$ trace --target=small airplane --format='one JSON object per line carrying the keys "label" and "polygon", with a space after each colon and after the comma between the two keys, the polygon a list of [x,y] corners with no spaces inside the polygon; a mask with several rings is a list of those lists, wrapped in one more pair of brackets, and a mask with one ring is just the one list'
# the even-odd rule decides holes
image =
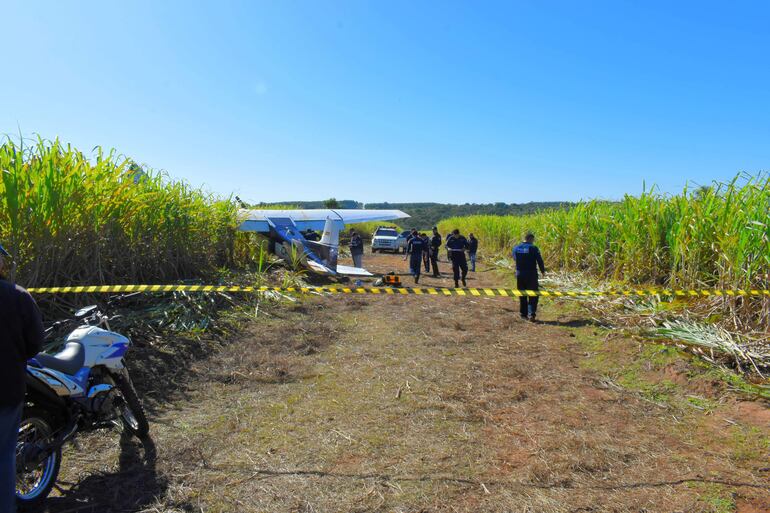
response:
{"label": "small airplane", "polygon": [[[321,275],[372,276],[370,272],[360,268],[338,264],[339,234],[346,224],[374,221],[384,221],[411,217],[404,212],[397,210],[337,209],[265,210],[241,209],[239,213],[240,224],[237,228],[241,231],[263,233],[270,239],[269,250],[290,263],[298,257],[300,262],[312,271]],[[308,240],[304,235],[309,231],[323,230],[320,241]]]}

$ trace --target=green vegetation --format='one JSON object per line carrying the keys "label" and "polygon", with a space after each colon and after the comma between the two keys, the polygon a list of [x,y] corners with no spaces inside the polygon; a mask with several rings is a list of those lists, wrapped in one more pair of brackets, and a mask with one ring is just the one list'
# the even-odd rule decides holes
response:
{"label": "green vegetation", "polygon": [[[364,205],[354,200],[338,200],[334,198],[330,198],[325,200],[311,201],[299,201],[267,202],[261,202],[251,205],[251,208],[273,208],[277,209],[281,208],[310,209],[335,208],[346,209],[361,209]],[[331,204],[335,206],[327,206]]]}
{"label": "green vegetation", "polygon": [[[457,227],[465,233],[473,232],[482,240],[481,247],[485,252],[507,251],[528,229],[535,232],[548,267],[587,272],[597,277],[627,283],[654,284],[680,288],[770,289],[770,175],[760,174],[756,176],[740,175],[731,181],[692,191],[685,189],[682,194],[674,196],[662,195],[653,190],[645,192],[640,197],[626,196],[620,203],[582,202],[567,210],[554,210],[527,216],[476,216],[446,219],[439,224],[442,233]],[[770,317],[770,305],[766,302],[751,310],[766,322]]]}
{"label": "green vegetation", "polygon": [[259,203],[253,208],[272,208],[276,205],[291,205],[295,208],[311,209],[315,208],[370,209],[396,209],[404,211],[412,217],[393,222],[402,229],[415,227],[421,230],[428,230],[437,224],[440,220],[455,216],[459,217],[477,215],[526,215],[550,209],[568,208],[571,204],[558,202],[532,202],[524,204],[509,204],[501,202],[496,203],[482,204],[406,203],[362,203],[352,200],[337,200],[332,198],[322,201],[297,201],[273,203]]}
{"label": "green vegetation", "polygon": [[464,204],[460,205],[454,204],[430,203],[366,203],[366,209],[398,209],[410,214],[410,218],[394,221],[404,229],[415,227],[420,230],[428,230],[439,223],[439,221],[452,217],[474,216],[478,215],[513,216],[527,215],[546,210],[567,208],[571,204],[556,202],[532,202],[524,204],[509,204],[501,202],[486,204]]}
{"label": "green vegetation", "polygon": [[57,140],[51,142],[40,139],[31,147],[8,140],[0,146],[0,238],[13,254],[18,264],[17,279],[28,286],[39,286],[96,283],[150,283],[202,277],[233,261],[234,235],[236,208],[232,202],[214,197],[183,182],[170,180],[162,174],[144,170],[125,157],[97,148],[93,159]]}
{"label": "green vegetation", "polygon": [[689,487],[699,490],[699,496],[701,501],[708,509],[702,510],[712,513],[731,513],[736,511],[737,507],[731,489],[723,485],[708,483],[691,483]]}
{"label": "green vegetation", "polygon": [[372,222],[367,222],[352,224],[345,227],[347,232],[354,229],[361,235],[364,240],[370,240],[374,232],[378,227],[382,226],[393,227],[400,232],[404,230],[393,222],[371,221]]}

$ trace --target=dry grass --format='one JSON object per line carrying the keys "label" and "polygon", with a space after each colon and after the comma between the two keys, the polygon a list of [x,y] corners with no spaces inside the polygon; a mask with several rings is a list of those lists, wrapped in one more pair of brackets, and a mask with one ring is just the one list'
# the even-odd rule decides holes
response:
{"label": "dry grass", "polygon": [[639,343],[608,333],[581,318],[565,317],[546,302],[540,325],[514,321],[517,306],[505,298],[405,297],[311,299],[289,309],[273,310],[241,338],[193,366],[185,398],[158,410],[152,425],[157,457],[142,461],[143,449],[134,441],[124,441],[121,459],[112,438],[95,436],[83,441],[92,450],[87,454],[68,454],[66,480],[79,484],[63,498],[53,502],[50,511],[138,511],[275,512],[346,511],[462,512],[673,511],[719,511],[717,505],[766,507],[770,480],[765,469],[768,431],[764,417],[747,415],[736,401],[718,389],[708,396],[710,411],[685,405],[687,395],[703,392],[690,389],[686,378],[669,390],[670,399],[653,401],[632,385],[654,384],[693,369],[678,360],[655,359],[649,368],[640,363]]}

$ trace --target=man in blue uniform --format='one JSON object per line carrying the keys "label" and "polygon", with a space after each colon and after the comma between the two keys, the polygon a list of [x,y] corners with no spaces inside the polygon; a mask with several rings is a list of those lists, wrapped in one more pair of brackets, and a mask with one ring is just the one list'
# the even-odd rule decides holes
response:
{"label": "man in blue uniform", "polygon": [[[535,235],[530,232],[526,234],[524,242],[514,247],[512,252],[516,265],[517,288],[520,290],[538,290],[538,266],[542,274],[545,274],[545,270],[544,263],[539,250],[534,244]],[[532,321],[536,320],[537,307],[539,298],[538,296],[522,296],[520,299],[520,314],[523,319]]]}
{"label": "man in blue uniform", "polygon": [[40,313],[35,302],[27,291],[7,280],[6,270],[10,270],[11,264],[10,255],[0,245],[0,486],[0,511],[10,513],[16,511],[15,503],[16,471],[16,446],[25,393],[25,383],[26,361],[41,350],[44,335]]}
{"label": "man in blue uniform", "polygon": [[455,288],[459,287],[459,280],[462,279],[463,288],[466,286],[466,279],[468,271],[468,267],[465,252],[469,246],[467,239],[461,235],[458,229],[454,229],[446,243],[452,265]]}
{"label": "man in blue uniform", "polygon": [[431,239],[430,246],[430,260],[432,265],[433,271],[433,277],[441,277],[438,269],[438,254],[439,248],[442,244],[442,240],[441,236],[438,232],[437,227],[433,227],[433,235]]}
{"label": "man in blue uniform", "polygon": [[414,277],[416,283],[420,282],[419,281],[423,259],[423,253],[427,248],[426,242],[415,230],[409,240],[407,253],[410,255],[410,272]]}

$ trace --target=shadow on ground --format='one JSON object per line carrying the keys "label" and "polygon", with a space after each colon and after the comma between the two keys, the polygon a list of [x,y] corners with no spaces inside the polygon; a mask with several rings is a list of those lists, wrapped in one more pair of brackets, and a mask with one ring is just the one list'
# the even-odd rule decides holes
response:
{"label": "shadow on ground", "polygon": [[[102,513],[134,511],[141,511],[155,503],[165,494],[169,483],[156,472],[157,452],[154,441],[149,437],[141,441],[124,432],[120,439],[120,454],[118,466],[114,471],[93,473],[67,488],[70,483],[59,483],[64,486],[59,489],[61,496],[49,498],[42,511],[53,513],[76,512],[80,513],[97,512]],[[193,506],[188,504],[180,504],[176,507],[183,511],[192,511]]]}

